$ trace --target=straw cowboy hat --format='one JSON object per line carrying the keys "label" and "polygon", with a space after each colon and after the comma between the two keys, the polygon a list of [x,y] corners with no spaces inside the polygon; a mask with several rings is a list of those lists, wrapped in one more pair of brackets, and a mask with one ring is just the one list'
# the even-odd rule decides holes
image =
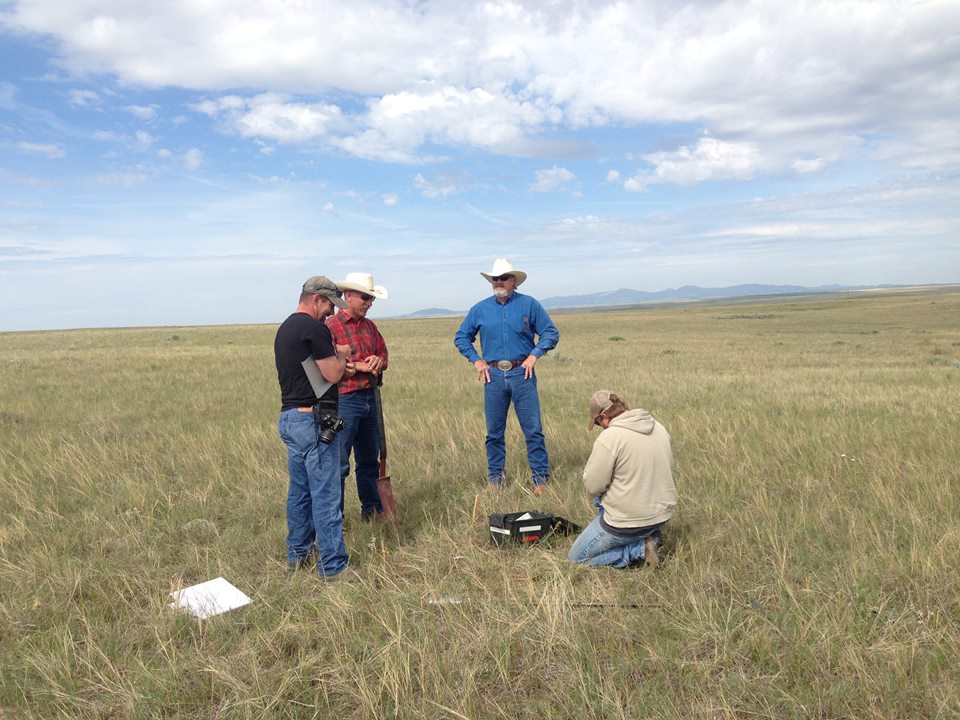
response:
{"label": "straw cowboy hat", "polygon": [[515,279],[515,286],[519,286],[524,282],[527,277],[527,273],[514,268],[512,264],[505,258],[497,258],[490,273],[480,273],[486,280],[492,283],[492,278],[504,275],[512,275]]}
{"label": "straw cowboy hat", "polygon": [[364,273],[349,273],[343,281],[337,282],[337,286],[341,291],[350,290],[367,294],[379,299],[388,299],[388,290],[382,286],[374,285],[372,274]]}

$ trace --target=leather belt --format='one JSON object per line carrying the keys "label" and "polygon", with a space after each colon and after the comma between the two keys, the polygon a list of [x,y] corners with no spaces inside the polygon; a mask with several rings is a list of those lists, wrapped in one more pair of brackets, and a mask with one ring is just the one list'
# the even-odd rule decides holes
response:
{"label": "leather belt", "polygon": [[521,365],[524,361],[520,360],[511,361],[505,360],[499,361],[488,361],[488,366],[497,368],[504,372],[506,372]]}

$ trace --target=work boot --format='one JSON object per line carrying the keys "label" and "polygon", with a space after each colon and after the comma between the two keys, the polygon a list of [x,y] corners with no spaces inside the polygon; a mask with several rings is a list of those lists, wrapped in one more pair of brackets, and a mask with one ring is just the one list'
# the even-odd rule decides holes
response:
{"label": "work boot", "polygon": [[361,581],[362,578],[359,572],[352,566],[348,565],[341,571],[335,575],[320,576],[320,580],[324,582],[353,583]]}
{"label": "work boot", "polygon": [[546,484],[534,485],[532,491],[534,496],[538,497],[542,496],[546,489]]}
{"label": "work boot", "polygon": [[292,575],[302,569],[314,567],[315,562],[312,552],[295,560],[287,560],[287,572]]}
{"label": "work boot", "polygon": [[658,548],[660,543],[658,534],[645,538],[644,547],[644,559],[647,566],[656,567],[659,561],[658,552]]}

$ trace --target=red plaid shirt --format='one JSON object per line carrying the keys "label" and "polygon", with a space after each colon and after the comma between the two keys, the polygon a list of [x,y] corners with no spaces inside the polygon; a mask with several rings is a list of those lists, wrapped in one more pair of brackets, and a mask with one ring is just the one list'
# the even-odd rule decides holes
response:
{"label": "red plaid shirt", "polygon": [[[373,322],[365,318],[353,318],[343,311],[339,311],[334,315],[330,316],[325,320],[336,345],[348,344],[356,351],[347,358],[354,362],[361,362],[371,355],[377,355],[383,359],[381,373],[387,369],[388,361],[388,353],[385,341]],[[376,387],[376,379],[371,373],[359,371],[352,377],[341,379],[337,390],[340,395],[360,390]]]}

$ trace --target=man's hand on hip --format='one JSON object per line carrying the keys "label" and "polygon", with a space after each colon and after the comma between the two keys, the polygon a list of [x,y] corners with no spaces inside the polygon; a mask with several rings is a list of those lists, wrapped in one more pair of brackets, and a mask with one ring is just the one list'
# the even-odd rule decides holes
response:
{"label": "man's hand on hip", "polygon": [[524,379],[529,379],[534,376],[534,367],[537,361],[538,357],[531,354],[525,359],[521,365],[524,369]]}
{"label": "man's hand on hip", "polygon": [[477,380],[488,384],[490,381],[489,367],[485,361],[481,358],[474,362],[474,366],[477,371]]}

